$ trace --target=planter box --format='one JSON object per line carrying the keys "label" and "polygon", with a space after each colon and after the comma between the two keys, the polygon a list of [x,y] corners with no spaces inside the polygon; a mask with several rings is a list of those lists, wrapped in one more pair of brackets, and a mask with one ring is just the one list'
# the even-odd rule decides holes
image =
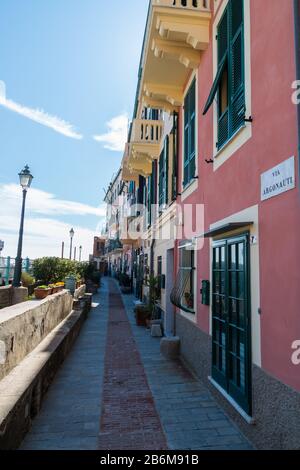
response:
{"label": "planter box", "polygon": [[50,295],[52,291],[52,289],[42,289],[36,288],[34,291],[35,296],[37,300],[41,300],[45,299],[48,295]]}
{"label": "planter box", "polygon": [[148,307],[144,305],[139,305],[135,307],[135,312],[136,322],[137,326],[144,326],[144,327],[148,326],[149,322],[151,318],[151,312],[150,312]]}

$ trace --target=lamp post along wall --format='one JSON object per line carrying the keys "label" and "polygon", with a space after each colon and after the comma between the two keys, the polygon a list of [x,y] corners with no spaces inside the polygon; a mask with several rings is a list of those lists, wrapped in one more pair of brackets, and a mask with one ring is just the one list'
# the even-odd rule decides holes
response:
{"label": "lamp post along wall", "polygon": [[23,195],[21,217],[20,224],[18,245],[17,256],[15,262],[13,285],[15,287],[20,287],[21,283],[22,267],[22,251],[23,239],[24,225],[25,211],[26,197],[28,189],[30,188],[33,177],[30,172],[28,165],[26,165],[23,171],[19,175],[20,180],[20,184],[23,189]]}
{"label": "lamp post along wall", "polygon": [[69,233],[70,235],[70,251],[69,258],[71,261],[72,257],[72,249],[73,241],[74,233],[75,233],[73,228],[72,228]]}

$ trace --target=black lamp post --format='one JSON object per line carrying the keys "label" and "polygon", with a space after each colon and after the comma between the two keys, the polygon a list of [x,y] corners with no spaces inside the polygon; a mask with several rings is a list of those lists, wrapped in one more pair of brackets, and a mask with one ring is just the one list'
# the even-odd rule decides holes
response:
{"label": "black lamp post", "polygon": [[73,228],[72,228],[69,233],[70,235],[70,254],[69,258],[71,261],[72,257],[72,248],[74,233],[75,233]]}
{"label": "black lamp post", "polygon": [[27,192],[31,185],[33,178],[30,172],[28,165],[26,165],[24,169],[19,173],[20,182],[23,192],[23,198],[20,224],[18,245],[17,258],[16,256],[15,264],[13,284],[14,287],[20,287],[21,283],[22,267],[22,255],[23,233],[24,227],[25,205]]}
{"label": "black lamp post", "polygon": [[82,246],[80,246],[79,249],[79,260],[81,263],[82,250]]}

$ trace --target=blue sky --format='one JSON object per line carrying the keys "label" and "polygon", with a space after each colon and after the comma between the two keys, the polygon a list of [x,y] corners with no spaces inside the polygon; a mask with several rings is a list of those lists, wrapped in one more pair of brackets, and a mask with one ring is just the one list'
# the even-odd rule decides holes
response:
{"label": "blue sky", "polygon": [[[76,234],[75,244],[83,244],[85,258],[91,252],[92,240],[101,219],[103,191],[120,164],[122,152],[107,148],[121,148],[126,122],[125,115],[131,118],[136,88],[138,67],[149,0],[109,0],[0,0],[0,58],[0,94],[3,98],[5,84],[6,94],[0,104],[0,238],[6,242],[4,254],[14,256],[16,249],[20,199],[16,185],[18,181],[17,174],[27,162],[34,175],[33,189],[28,193],[28,206],[23,255],[32,257],[59,254],[61,240],[68,242],[68,229],[74,226]],[[102,136],[109,131],[108,125],[111,120],[114,132],[110,138],[101,137],[98,142],[92,136]],[[36,109],[42,110],[41,117],[43,125],[34,121],[37,117]],[[53,130],[53,117],[60,118],[56,123],[60,131]]]}

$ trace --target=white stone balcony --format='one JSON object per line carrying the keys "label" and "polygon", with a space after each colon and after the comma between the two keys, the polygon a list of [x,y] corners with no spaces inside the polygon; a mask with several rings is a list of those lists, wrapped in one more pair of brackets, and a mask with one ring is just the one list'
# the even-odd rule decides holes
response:
{"label": "white stone balcony", "polygon": [[133,174],[139,174],[146,177],[150,175],[152,171],[152,163],[154,159],[158,159],[161,151],[163,132],[163,128],[164,124],[162,120],[156,120],[134,119],[132,126],[132,130],[130,142],[128,148],[128,155],[123,160],[124,164],[123,169],[124,174],[126,174],[126,168]]}
{"label": "white stone balcony", "polygon": [[170,112],[183,104],[184,87],[192,71],[199,67],[201,59],[201,54],[208,46],[210,38],[210,26],[211,14],[208,0],[152,0],[147,26],[147,32],[143,60],[142,93],[141,97],[143,105],[154,108],[163,109]]}

